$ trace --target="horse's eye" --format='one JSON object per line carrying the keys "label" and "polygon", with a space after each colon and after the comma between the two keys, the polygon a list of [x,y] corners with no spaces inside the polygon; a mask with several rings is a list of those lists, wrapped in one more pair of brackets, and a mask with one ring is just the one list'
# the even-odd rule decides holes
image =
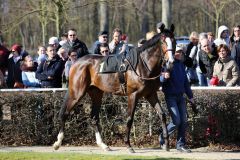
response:
{"label": "horse's eye", "polygon": [[161,40],[165,42],[166,36],[162,35],[164,36],[161,36]]}

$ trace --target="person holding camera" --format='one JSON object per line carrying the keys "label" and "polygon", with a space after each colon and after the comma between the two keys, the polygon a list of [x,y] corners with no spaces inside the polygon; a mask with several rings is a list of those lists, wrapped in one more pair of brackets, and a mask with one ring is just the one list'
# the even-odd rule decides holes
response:
{"label": "person holding camera", "polygon": [[111,42],[109,43],[109,47],[111,54],[121,54],[127,52],[127,48],[128,48],[126,43],[124,43],[121,39],[122,35],[122,31],[119,28],[115,28],[113,32],[113,38]]}

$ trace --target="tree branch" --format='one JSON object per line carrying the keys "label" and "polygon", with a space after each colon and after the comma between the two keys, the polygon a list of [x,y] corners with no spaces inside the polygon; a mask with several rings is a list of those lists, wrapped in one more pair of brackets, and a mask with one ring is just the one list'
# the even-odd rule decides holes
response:
{"label": "tree branch", "polygon": [[240,1],[236,0],[234,0],[236,3],[237,4],[240,6]]}

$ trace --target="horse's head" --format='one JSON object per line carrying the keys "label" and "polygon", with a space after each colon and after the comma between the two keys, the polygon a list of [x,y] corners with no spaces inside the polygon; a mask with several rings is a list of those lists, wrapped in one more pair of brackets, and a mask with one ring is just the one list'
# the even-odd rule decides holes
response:
{"label": "horse's head", "polygon": [[160,27],[161,35],[161,43],[162,51],[164,55],[164,58],[167,69],[171,69],[172,67],[172,65],[174,61],[174,56],[176,45],[176,41],[174,37],[174,28],[175,28],[173,24],[171,25],[170,29],[166,29],[164,24]]}

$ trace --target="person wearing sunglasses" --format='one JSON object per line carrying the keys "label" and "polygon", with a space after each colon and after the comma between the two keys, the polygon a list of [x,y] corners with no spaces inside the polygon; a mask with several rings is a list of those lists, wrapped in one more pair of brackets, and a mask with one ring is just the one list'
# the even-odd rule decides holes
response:
{"label": "person wearing sunglasses", "polygon": [[101,44],[100,45],[100,51],[101,55],[106,56],[108,56],[110,54],[109,47],[107,43],[103,43]]}
{"label": "person wearing sunglasses", "polygon": [[77,58],[83,57],[84,56],[88,54],[89,54],[88,49],[85,43],[77,38],[77,31],[75,29],[71,29],[68,31],[68,35],[67,42],[62,45],[62,49],[63,47],[68,53],[71,50],[76,50],[77,52]]}
{"label": "person wearing sunglasses", "polygon": [[69,72],[72,65],[73,64],[77,61],[77,51],[75,50],[70,50],[68,53],[68,59],[66,63],[65,64],[65,68],[64,72],[66,80],[66,85],[68,88],[69,76]]}
{"label": "person wearing sunglasses", "polygon": [[94,42],[93,47],[92,45],[92,50],[94,54],[101,54],[100,51],[100,45],[105,43],[106,45],[108,42],[108,32],[106,31],[100,31],[98,35],[98,40]]}

